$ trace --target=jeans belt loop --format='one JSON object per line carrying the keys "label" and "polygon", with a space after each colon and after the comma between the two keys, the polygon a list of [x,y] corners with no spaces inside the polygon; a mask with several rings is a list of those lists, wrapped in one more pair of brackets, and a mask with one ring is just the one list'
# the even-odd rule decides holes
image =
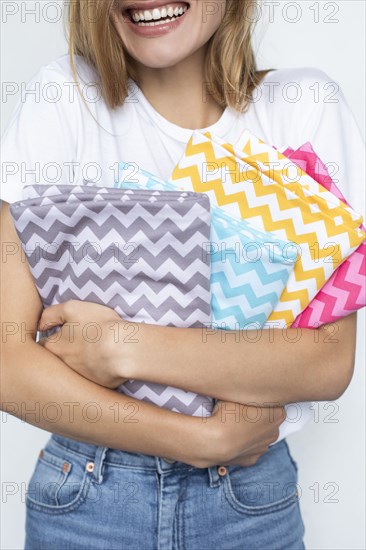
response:
{"label": "jeans belt loop", "polygon": [[103,480],[102,469],[104,461],[105,460],[108,447],[98,446],[98,447],[95,454],[94,460],[94,464],[93,475],[97,483],[101,484]]}
{"label": "jeans belt loop", "polygon": [[221,477],[218,473],[218,467],[216,466],[212,466],[208,468],[208,471],[210,483],[210,487],[219,487],[221,483]]}

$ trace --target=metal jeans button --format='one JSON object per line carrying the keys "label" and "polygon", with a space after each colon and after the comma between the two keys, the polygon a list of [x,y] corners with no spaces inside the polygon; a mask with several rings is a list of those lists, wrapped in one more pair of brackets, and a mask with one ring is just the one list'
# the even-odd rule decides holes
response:
{"label": "metal jeans button", "polygon": [[87,462],[86,466],[86,470],[89,472],[93,472],[94,468],[94,462]]}
{"label": "metal jeans button", "polygon": [[164,460],[169,463],[174,463],[177,461],[173,460],[163,457],[163,461]]}

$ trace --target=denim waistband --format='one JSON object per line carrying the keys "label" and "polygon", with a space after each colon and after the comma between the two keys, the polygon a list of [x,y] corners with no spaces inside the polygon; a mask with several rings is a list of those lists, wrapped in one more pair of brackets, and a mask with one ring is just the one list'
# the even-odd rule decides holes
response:
{"label": "denim waistband", "polygon": [[[162,457],[133,452],[100,446],[76,440],[52,433],[48,443],[51,447],[55,445],[59,448],[67,449],[70,454],[74,453],[90,461],[93,465],[93,476],[98,483],[103,482],[103,465],[108,464],[115,467],[128,468],[144,471],[154,471],[160,474],[198,470],[195,466],[177,460],[173,462]],[[219,472],[220,464],[206,468],[198,469],[202,471],[207,470],[209,483],[211,487],[215,487],[219,485],[221,476]]]}
{"label": "denim waistband", "polygon": [[100,448],[105,449],[105,461],[112,464],[135,467],[140,467],[148,469],[156,469],[156,458],[162,458],[167,468],[188,468],[192,466],[179,461],[169,462],[162,457],[158,457],[141,453],[136,453],[107,447],[103,447],[96,445],[83,442],[52,433],[51,436],[51,440],[71,451],[92,459],[94,458],[96,453]]}

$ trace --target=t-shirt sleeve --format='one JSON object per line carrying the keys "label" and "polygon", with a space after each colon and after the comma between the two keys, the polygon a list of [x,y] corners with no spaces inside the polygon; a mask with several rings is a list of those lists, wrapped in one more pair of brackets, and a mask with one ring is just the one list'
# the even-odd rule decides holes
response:
{"label": "t-shirt sleeve", "polygon": [[323,71],[317,69],[309,70],[302,80],[302,88],[305,100],[299,102],[300,111],[299,116],[303,120],[297,146],[306,141],[310,141],[316,153],[327,166],[333,180],[353,208],[365,217],[365,196],[366,178],[365,155],[365,143],[358,125],[357,121],[339,84]]}
{"label": "t-shirt sleeve", "polygon": [[31,184],[73,183],[76,153],[76,141],[78,129],[78,107],[66,81],[59,72],[43,66],[27,83],[24,89],[23,97],[19,98],[3,136],[1,146],[1,200],[11,203],[22,199],[23,186]]}

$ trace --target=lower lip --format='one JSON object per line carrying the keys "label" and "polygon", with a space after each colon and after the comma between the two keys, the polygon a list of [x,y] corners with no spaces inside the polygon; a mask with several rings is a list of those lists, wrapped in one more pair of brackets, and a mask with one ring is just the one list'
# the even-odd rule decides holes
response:
{"label": "lower lip", "polygon": [[137,25],[132,22],[128,16],[124,18],[129,27],[136,34],[140,36],[147,37],[154,37],[161,36],[165,35],[174,30],[182,23],[186,16],[189,10],[188,9],[185,13],[173,21],[171,22],[162,22],[161,24],[149,26],[143,26]]}

